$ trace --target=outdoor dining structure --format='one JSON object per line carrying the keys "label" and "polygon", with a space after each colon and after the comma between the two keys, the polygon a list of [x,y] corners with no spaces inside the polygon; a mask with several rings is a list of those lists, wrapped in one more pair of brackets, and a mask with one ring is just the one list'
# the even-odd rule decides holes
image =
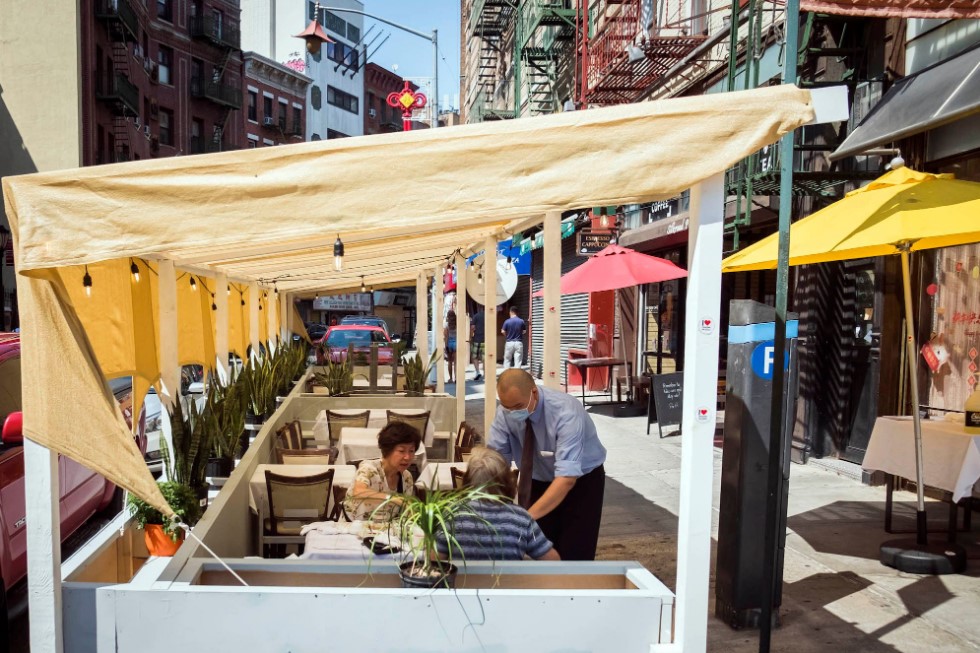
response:
{"label": "outdoor dining structure", "polygon": [[[75,650],[170,650],[172,632],[199,649],[353,650],[369,632],[373,648],[438,650],[493,649],[647,651],[656,643],[687,651],[705,651],[710,564],[711,478],[719,331],[696,327],[703,319],[719,322],[725,169],[808,122],[846,119],[836,88],[808,91],[786,86],[564,113],[544,117],[42,173],[3,179],[3,193],[15,240],[23,336],[24,416],[32,652],[59,651],[64,640]],[[130,579],[118,566],[75,559],[62,574],[59,555],[57,453],[76,459],[166,513],[170,512],[109,392],[104,379],[129,373],[144,388],[160,380],[165,394],[178,387],[180,365],[194,360],[209,365],[298,330],[292,298],[389,284],[426,283],[448,261],[460,265],[478,250],[494,251],[497,239],[544,223],[544,331],[557,336],[545,339],[543,384],[559,384],[560,226],[563,210],[666,199],[691,189],[687,338],[683,433],[676,597],[649,571],[632,562],[473,562],[462,568],[456,590],[400,589],[392,562],[260,559],[249,526],[249,484],[259,464],[270,464],[274,430],[293,420],[314,420],[324,406],[298,386],[266,423],[193,532],[209,549],[191,538],[173,558],[149,558]],[[93,561],[122,545],[107,541],[79,552]],[[495,407],[494,385],[487,384],[487,414]],[[495,289],[494,266],[486,266],[486,287]],[[495,308],[486,306],[488,333],[496,323]],[[399,628],[389,628],[381,615],[397,615]],[[492,339],[487,342],[486,361],[497,358]],[[336,241],[342,240],[342,262],[333,257]],[[134,283],[133,266],[147,283]]]}

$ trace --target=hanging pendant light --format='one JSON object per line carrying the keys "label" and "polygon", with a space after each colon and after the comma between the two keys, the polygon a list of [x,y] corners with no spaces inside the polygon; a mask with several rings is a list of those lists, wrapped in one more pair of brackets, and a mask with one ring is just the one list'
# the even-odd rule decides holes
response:
{"label": "hanging pendant light", "polygon": [[341,271],[343,267],[343,260],[345,248],[343,243],[338,233],[337,239],[334,244],[333,250],[334,258],[334,263],[336,271]]}
{"label": "hanging pendant light", "polygon": [[139,267],[135,261],[131,258],[131,266],[130,268],[134,283],[140,283],[140,272]]}
{"label": "hanging pendant light", "polygon": [[361,285],[360,289],[361,293],[365,293],[366,291],[366,287],[364,282],[364,278],[362,275],[361,280]]}
{"label": "hanging pendant light", "polygon": [[217,308],[215,300],[215,296],[214,293],[211,293],[212,302],[211,306],[211,310],[216,312]]}
{"label": "hanging pendant light", "polygon": [[192,275],[190,278],[190,286],[193,292],[197,290],[197,286],[195,278]]}
{"label": "hanging pendant light", "polygon": [[85,268],[85,272],[83,278],[83,286],[87,297],[91,297],[92,291],[92,278],[89,273],[86,264]]}

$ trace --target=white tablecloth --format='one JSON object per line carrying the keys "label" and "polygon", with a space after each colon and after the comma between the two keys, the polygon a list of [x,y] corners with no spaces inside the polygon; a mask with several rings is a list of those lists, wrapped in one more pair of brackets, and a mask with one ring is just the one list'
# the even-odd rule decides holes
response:
{"label": "white tablecloth", "polygon": [[[313,428],[313,434],[317,445],[329,445],[329,432],[326,411],[320,411]],[[367,427],[379,430],[387,424],[387,410],[371,410]],[[434,423],[430,416],[425,433],[423,435],[423,444],[431,447],[435,433]],[[395,412],[407,415],[414,415],[426,412],[425,409],[400,409]],[[355,414],[364,412],[363,409],[336,409],[331,412],[342,414]]]}
{"label": "white tablecloth", "polygon": [[[269,470],[277,474],[292,476],[308,476],[322,473],[330,469],[334,470],[333,487],[349,488],[353,482],[356,471],[352,466],[343,464],[333,465],[295,465],[259,464],[249,481],[250,496],[250,509],[263,516],[268,514],[268,498],[265,471]],[[333,499],[331,495],[330,504],[332,510]]]}
{"label": "white tablecloth", "polygon": [[[299,558],[306,559],[335,560],[369,560],[372,556],[371,550],[362,544],[365,538],[370,537],[383,544],[394,543],[401,551],[394,554],[375,554],[374,558],[386,560],[396,558],[402,559],[410,554],[411,546],[407,547],[399,541],[393,530],[384,530],[380,532],[376,529],[369,528],[369,523],[362,521],[352,522],[318,522],[304,528],[305,536],[304,552]],[[416,549],[421,544],[421,533],[415,533]]]}
{"label": "white tablecloth", "polygon": [[[350,461],[356,460],[377,459],[381,457],[381,453],[377,443],[380,428],[365,428],[347,427],[342,429],[338,446],[337,464],[345,464]],[[421,470],[427,463],[427,456],[424,442],[416,452],[415,462]]]}
{"label": "white tablecloth", "polygon": [[[965,433],[961,415],[960,421],[955,423],[944,420],[925,420],[921,421],[924,477],[924,484],[951,492],[955,502],[970,494],[973,486],[980,477],[980,437]],[[913,421],[911,417],[889,417],[879,417],[876,421],[862,466],[866,469],[882,471],[908,479],[916,479]]]}

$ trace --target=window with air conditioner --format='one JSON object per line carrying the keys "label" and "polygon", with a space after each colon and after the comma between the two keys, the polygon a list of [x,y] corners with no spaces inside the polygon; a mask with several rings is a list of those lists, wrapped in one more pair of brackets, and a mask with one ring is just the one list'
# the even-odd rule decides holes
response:
{"label": "window with air conditioner", "polygon": [[275,125],[275,121],[273,117],[269,116],[265,116],[263,119],[263,125],[267,127],[270,127]]}
{"label": "window with air conditioner", "polygon": [[368,114],[369,112],[369,117],[373,119],[377,117],[376,111],[374,108],[370,108]]}

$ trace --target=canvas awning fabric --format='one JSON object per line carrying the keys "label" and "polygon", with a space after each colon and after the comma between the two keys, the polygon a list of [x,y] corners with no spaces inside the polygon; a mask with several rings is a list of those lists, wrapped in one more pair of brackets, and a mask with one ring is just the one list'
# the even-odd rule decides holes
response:
{"label": "canvas awning fabric", "polygon": [[909,18],[956,19],[980,18],[980,4],[975,0],[801,0],[800,7],[801,11],[855,16]]}
{"label": "canvas awning fabric", "polygon": [[859,154],[874,147],[896,141],[959,119],[980,111],[980,47],[976,47],[963,54],[904,78],[895,83],[872,110],[830,157],[834,160]]}
{"label": "canvas awning fabric", "polygon": [[[447,260],[458,249],[470,251],[490,237],[522,230],[548,211],[637,203],[676,195],[813,119],[809,93],[789,85],[735,93],[635,104],[541,117],[177,158],[140,161],[2,179],[5,204],[15,237],[18,272],[28,278],[22,285],[23,367],[32,380],[24,395],[26,436],[83,463],[158,507],[166,507],[105,386],[105,377],[86,329],[59,273],[62,268],[137,257],[149,261],[168,259],[180,270],[213,276],[223,272],[233,284],[275,282],[281,293],[338,292],[361,285],[409,280]],[[54,409],[53,398],[68,396],[87,408],[81,421],[77,412]],[[346,246],[343,272],[333,271],[332,245],[339,233]],[[248,312],[242,312],[241,332],[248,328]]]}

